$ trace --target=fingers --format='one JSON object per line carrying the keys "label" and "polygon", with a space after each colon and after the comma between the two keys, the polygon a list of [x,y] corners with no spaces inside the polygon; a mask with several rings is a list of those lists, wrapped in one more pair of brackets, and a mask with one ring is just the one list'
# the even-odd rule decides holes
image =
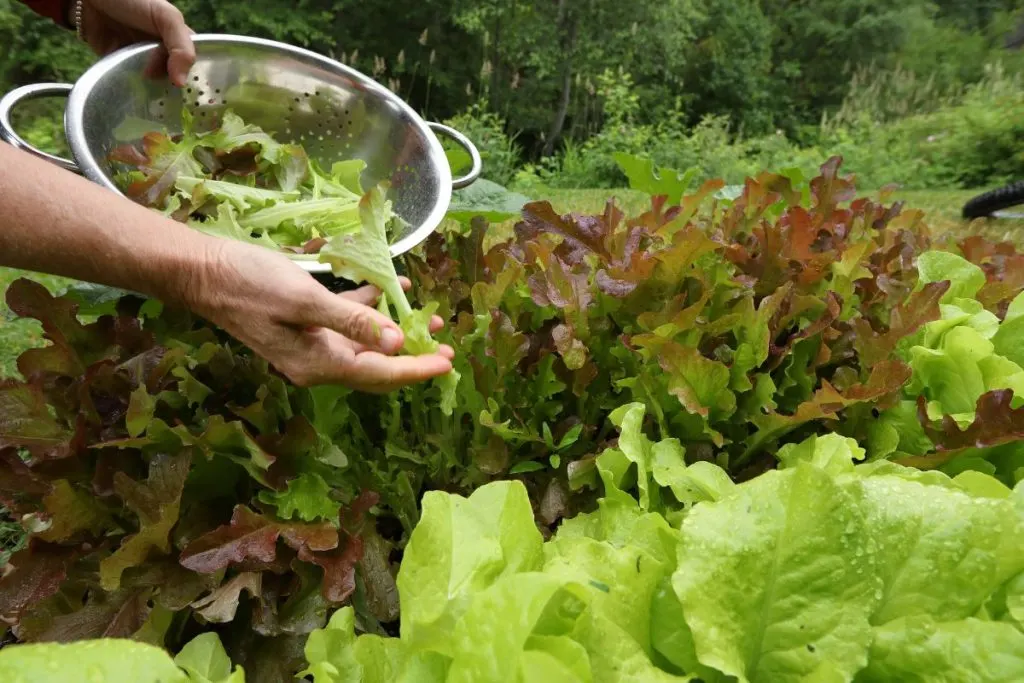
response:
{"label": "fingers", "polygon": [[[357,301],[350,297],[336,296],[323,289],[303,303],[299,323],[304,326],[321,327],[338,332],[351,340],[387,354],[397,353],[404,345],[404,335],[394,321],[368,305]],[[364,291],[360,296],[368,300],[370,294]]]}
{"label": "fingers", "polygon": [[161,44],[151,55],[144,70],[144,75],[149,78],[158,79],[168,76],[167,69],[169,56],[165,47]]}
{"label": "fingers", "polygon": [[[353,302],[366,306],[376,306],[380,298],[380,290],[373,286],[364,286],[355,290],[347,291],[338,295]],[[429,329],[432,334],[439,332],[444,326],[444,321],[440,316],[434,315],[429,324]],[[407,278],[399,278],[404,281],[402,286],[407,289],[412,285]]]}
{"label": "fingers", "polygon": [[187,25],[181,11],[167,2],[156,2],[151,5],[152,22],[167,52],[167,73],[173,83],[179,87],[184,87],[188,73],[196,58],[195,48],[191,37],[192,32]]}
{"label": "fingers", "polygon": [[[349,340],[338,333],[323,327],[303,333],[288,358],[281,359],[274,365],[299,386],[310,386],[320,384],[340,384],[356,390],[372,393],[387,393],[404,386],[425,381],[452,371],[451,357],[442,352],[418,356],[389,356],[373,351],[358,352]],[[441,347],[446,353],[452,350],[447,347]]]}
{"label": "fingers", "polygon": [[437,354],[420,356],[386,356],[372,351],[356,355],[345,380],[348,385],[358,390],[374,393],[386,393],[407,385],[423,382],[448,373],[452,371],[452,364],[450,359]]}
{"label": "fingers", "polygon": [[354,290],[343,292],[339,296],[360,304],[367,306],[374,306],[378,303],[381,293],[379,289],[373,286],[367,285]]}

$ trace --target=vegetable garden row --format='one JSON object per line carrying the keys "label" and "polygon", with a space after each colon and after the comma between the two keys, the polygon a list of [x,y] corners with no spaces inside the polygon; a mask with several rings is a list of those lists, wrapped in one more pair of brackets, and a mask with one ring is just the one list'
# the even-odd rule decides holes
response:
{"label": "vegetable garden row", "polygon": [[[558,215],[546,201],[527,204],[512,231],[501,229],[501,208],[465,210],[405,261],[414,303],[450,321],[442,340],[456,348],[455,375],[378,398],[335,387],[294,387],[224,334],[183,312],[134,298],[55,297],[30,280],[17,281],[6,294],[12,311],[40,321],[50,345],[24,352],[17,365],[24,379],[0,383],[0,500],[30,532],[0,579],[0,612],[15,643],[0,649],[0,679],[7,681],[280,682],[302,675],[318,683],[472,681],[656,682],[661,681],[1024,681],[1024,471],[1024,253],[974,236],[955,241],[931,236],[920,212],[857,195],[835,158],[812,180],[763,173],[735,193],[713,181],[691,192],[683,178],[633,166],[631,181],[653,196],[649,212],[626,218],[611,201],[600,216]],[[361,205],[381,207],[372,190]]]}

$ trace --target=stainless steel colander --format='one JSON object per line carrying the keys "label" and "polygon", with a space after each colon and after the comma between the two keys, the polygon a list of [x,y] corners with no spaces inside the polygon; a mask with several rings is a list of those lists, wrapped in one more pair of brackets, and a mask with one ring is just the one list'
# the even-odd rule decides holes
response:
{"label": "stainless steel colander", "polygon": [[[281,141],[303,145],[310,156],[328,168],[335,161],[359,157],[365,161],[364,188],[388,179],[395,212],[411,226],[392,243],[394,257],[417,246],[439,225],[450,203],[452,190],[466,187],[479,177],[482,167],[479,153],[470,140],[450,127],[425,121],[394,93],[356,70],[307,50],[268,40],[229,35],[207,34],[193,36],[198,56],[185,89],[142,75],[156,43],[132,46],[106,56],[89,69],[74,85],[49,83],[20,87],[0,99],[0,138],[120,194],[112,179],[108,155],[115,146],[160,126],[172,133],[180,132],[182,107],[189,109],[198,129],[212,127],[220,112],[228,108]],[[20,100],[67,94],[64,124],[74,162],[35,149],[17,134],[11,124],[11,110]],[[467,175],[454,179],[436,133],[447,135],[467,150],[473,162]],[[330,271],[327,264],[296,260],[305,269],[313,273]]]}

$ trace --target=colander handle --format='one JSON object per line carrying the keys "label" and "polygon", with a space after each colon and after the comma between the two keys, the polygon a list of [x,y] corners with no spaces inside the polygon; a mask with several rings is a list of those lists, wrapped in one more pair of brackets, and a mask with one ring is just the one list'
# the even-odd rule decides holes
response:
{"label": "colander handle", "polygon": [[480,153],[474,144],[462,133],[448,126],[430,121],[427,125],[436,133],[444,134],[452,139],[466,150],[471,158],[471,168],[465,175],[453,179],[452,184],[453,189],[461,189],[470,185],[478,179],[482,172],[482,161]]}
{"label": "colander handle", "polygon": [[0,138],[15,147],[54,164],[74,173],[81,173],[76,163],[62,157],[50,154],[36,148],[25,140],[15,131],[11,119],[11,115],[15,106],[23,101],[51,96],[68,95],[74,87],[70,84],[52,83],[43,83],[23,86],[10,91],[0,99]]}

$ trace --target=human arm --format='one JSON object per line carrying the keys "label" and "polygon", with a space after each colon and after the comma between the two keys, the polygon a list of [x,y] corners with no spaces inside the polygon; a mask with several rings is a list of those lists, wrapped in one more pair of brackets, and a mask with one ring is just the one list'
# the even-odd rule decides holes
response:
{"label": "human arm", "polygon": [[[451,368],[452,349],[443,346],[438,353],[419,356],[394,356],[405,342],[402,332],[392,319],[371,308],[375,293],[370,287],[345,296],[336,296],[282,255],[260,247],[204,235],[5,144],[0,146],[0,254],[0,265],[49,273],[134,291],[189,308],[242,341],[297,384],[340,383],[361,391],[382,392],[447,373]],[[435,318],[435,332],[441,321]]]}

